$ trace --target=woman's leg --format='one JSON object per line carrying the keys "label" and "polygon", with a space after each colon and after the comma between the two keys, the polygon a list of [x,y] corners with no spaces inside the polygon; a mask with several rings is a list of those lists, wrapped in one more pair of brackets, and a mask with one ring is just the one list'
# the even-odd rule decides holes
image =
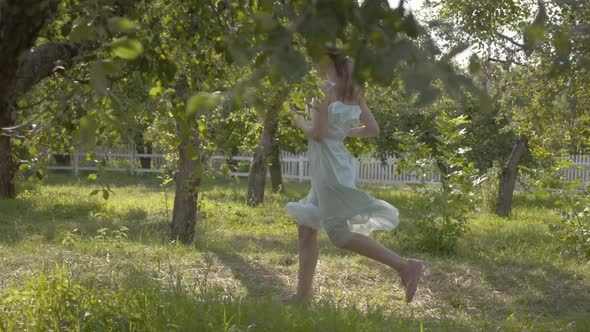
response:
{"label": "woman's leg", "polygon": [[341,248],[360,254],[389,266],[400,272],[408,268],[409,264],[408,260],[396,254],[396,253],[385,247],[376,241],[369,237],[358,233],[353,233],[351,238],[341,246]]}
{"label": "woman's leg", "polygon": [[312,287],[313,277],[317,263],[319,254],[317,238],[317,230],[299,224],[298,229],[299,251],[299,266],[297,291],[294,297],[294,301],[306,301],[311,299],[312,293]]}
{"label": "woman's leg", "polygon": [[411,302],[416,292],[423,268],[423,264],[419,261],[412,259],[405,259],[376,241],[369,237],[358,233],[352,233],[351,238],[339,247],[346,249],[377,261],[394,268],[399,274],[405,289],[406,301]]}

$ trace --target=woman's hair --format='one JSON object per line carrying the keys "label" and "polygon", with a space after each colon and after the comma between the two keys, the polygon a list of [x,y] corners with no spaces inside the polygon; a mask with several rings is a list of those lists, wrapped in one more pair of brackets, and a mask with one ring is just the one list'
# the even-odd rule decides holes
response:
{"label": "woman's hair", "polygon": [[362,93],[362,89],[355,81],[353,75],[353,66],[352,61],[345,57],[342,53],[335,49],[328,49],[328,55],[332,62],[336,71],[337,79],[336,90],[337,98],[343,101],[347,100],[348,101],[358,99]]}

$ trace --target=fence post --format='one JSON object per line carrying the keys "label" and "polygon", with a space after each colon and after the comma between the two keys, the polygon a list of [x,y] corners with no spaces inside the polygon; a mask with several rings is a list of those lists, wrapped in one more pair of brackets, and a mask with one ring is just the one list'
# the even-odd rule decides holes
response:
{"label": "fence post", "polygon": [[74,174],[76,177],[79,176],[79,157],[78,152],[74,147],[73,154],[73,166]]}
{"label": "fence post", "polygon": [[298,176],[299,182],[302,182],[304,177],[304,170],[303,172],[304,163],[303,154],[299,154],[298,157]]}
{"label": "fence post", "polygon": [[133,175],[134,175],[134,169],[135,151],[135,143],[132,143],[130,146],[130,151],[131,149],[129,156],[130,154],[130,174]]}

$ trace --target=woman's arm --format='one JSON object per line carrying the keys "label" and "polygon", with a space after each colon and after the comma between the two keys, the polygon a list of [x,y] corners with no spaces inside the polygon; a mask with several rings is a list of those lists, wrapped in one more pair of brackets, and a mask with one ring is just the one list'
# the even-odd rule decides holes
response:
{"label": "woman's arm", "polygon": [[360,120],[364,125],[360,127],[355,127],[348,130],[347,136],[352,137],[377,137],[380,133],[380,128],[371,111],[366,104],[366,102],[361,98],[359,105],[361,110]]}
{"label": "woman's arm", "polygon": [[315,107],[312,107],[313,115],[311,123],[305,120],[304,116],[298,115],[295,124],[297,128],[301,129],[308,138],[313,139],[317,141],[321,141],[325,136],[327,130],[328,114],[328,104],[327,102],[328,98],[324,98],[324,99],[320,104]]}

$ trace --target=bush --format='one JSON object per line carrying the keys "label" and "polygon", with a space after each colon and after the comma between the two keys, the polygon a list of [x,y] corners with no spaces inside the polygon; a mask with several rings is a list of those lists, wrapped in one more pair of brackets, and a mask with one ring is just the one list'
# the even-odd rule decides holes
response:
{"label": "bush", "polygon": [[557,202],[562,206],[561,213],[562,217],[559,224],[554,225],[555,235],[558,237],[566,252],[579,256],[586,260],[590,260],[590,194],[586,193],[582,194],[568,194],[563,191],[563,199]]}
{"label": "bush", "polygon": [[487,173],[481,179],[481,180],[476,187],[476,194],[479,201],[479,205],[482,211],[495,214],[498,200],[499,179],[498,176],[499,169],[494,167],[494,168],[489,169]]}
{"label": "bush", "polygon": [[429,252],[441,254],[453,254],[458,240],[466,234],[466,224],[468,217],[473,210],[473,204],[467,201],[464,193],[458,191],[452,192],[447,192],[436,189],[423,189],[420,193],[418,199],[414,202],[413,206],[419,213],[413,228],[409,231],[411,236],[415,241],[419,249]]}

